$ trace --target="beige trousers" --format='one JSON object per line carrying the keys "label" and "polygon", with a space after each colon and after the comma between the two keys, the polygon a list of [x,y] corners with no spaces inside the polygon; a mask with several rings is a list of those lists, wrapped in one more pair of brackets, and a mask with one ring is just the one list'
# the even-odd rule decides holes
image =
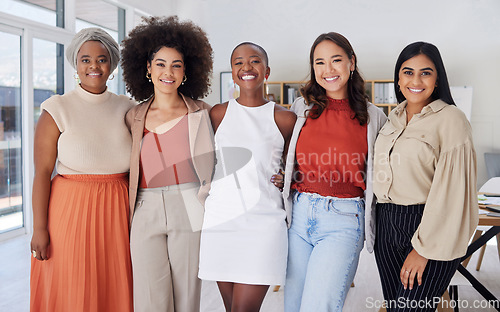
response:
{"label": "beige trousers", "polygon": [[203,208],[197,198],[199,183],[186,183],[184,184],[165,187],[139,190],[132,222],[130,239],[133,274],[134,308],[135,312],[199,312],[200,308],[201,280],[197,278],[198,272],[200,237],[200,232],[203,219]]}

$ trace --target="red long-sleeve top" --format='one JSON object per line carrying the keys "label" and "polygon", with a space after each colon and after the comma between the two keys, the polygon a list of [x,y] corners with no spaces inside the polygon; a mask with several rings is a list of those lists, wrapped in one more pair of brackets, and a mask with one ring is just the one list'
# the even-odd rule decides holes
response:
{"label": "red long-sleeve top", "polygon": [[366,157],[368,149],[367,142],[367,124],[360,125],[358,120],[354,118],[354,113],[350,107],[348,99],[339,100],[329,99],[328,105],[317,119],[308,118],[301,130],[296,147],[296,166],[294,174],[292,187],[301,192],[316,193],[323,196],[331,196],[343,198],[362,197],[365,189],[365,179]]}

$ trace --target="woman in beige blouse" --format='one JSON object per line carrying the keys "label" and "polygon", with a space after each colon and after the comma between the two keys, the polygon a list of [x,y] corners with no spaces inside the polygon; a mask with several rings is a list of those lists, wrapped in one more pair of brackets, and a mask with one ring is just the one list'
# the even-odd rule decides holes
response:
{"label": "woman in beige blouse", "polygon": [[171,312],[200,312],[201,280],[197,278],[201,228],[204,212],[203,206],[209,190],[215,159],[212,128],[209,116],[211,106],[199,99],[208,94],[212,72],[212,49],[204,30],[190,21],[181,21],[175,16],[165,17],[148,17],[132,30],[123,42],[122,59],[123,77],[129,92],[140,104],[131,109],[125,117],[132,136],[132,146],[130,162],[130,189],[129,193],[131,225],[130,242],[133,276],[134,312],[152,311]]}
{"label": "woman in beige blouse", "polygon": [[444,66],[438,49],[430,43],[416,42],[404,48],[396,62],[394,79],[397,99],[400,104],[392,111],[386,124],[380,131],[375,145],[374,192],[378,200],[375,254],[381,280],[387,311],[435,311],[438,299],[444,292],[466,251],[468,242],[478,223],[478,212],[476,190],[476,156],[472,140],[471,127],[463,112],[456,107],[451,95]]}

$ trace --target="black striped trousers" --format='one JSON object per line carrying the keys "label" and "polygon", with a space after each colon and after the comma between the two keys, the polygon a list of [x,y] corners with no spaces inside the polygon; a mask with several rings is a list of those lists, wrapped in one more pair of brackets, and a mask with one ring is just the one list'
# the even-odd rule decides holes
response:
{"label": "black striped trousers", "polygon": [[376,261],[380,276],[387,312],[396,312],[425,311],[434,312],[441,297],[458,267],[461,258],[449,261],[438,261],[429,259],[422,278],[422,285],[419,286],[415,277],[413,290],[403,288],[400,278],[400,271],[407,256],[412,250],[411,239],[421,220],[424,208],[424,204],[407,206],[383,203],[385,204],[377,204],[377,215],[376,240],[374,249]]}

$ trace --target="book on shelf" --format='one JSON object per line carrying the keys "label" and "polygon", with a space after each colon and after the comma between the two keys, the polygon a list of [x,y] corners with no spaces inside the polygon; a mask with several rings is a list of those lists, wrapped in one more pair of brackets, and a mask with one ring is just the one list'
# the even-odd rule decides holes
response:
{"label": "book on shelf", "polygon": [[283,99],[282,104],[289,104],[293,103],[298,96],[298,89],[291,86],[287,84],[284,84],[283,87]]}
{"label": "book on shelf", "polygon": [[289,86],[286,84],[284,84],[283,87],[283,98],[281,102],[281,104],[287,104],[289,103],[288,98],[288,92]]}
{"label": "book on shelf", "polygon": [[394,87],[394,83],[387,83],[388,87],[388,99],[387,103],[388,103],[392,104],[397,102],[396,100],[396,96]]}
{"label": "book on shelf", "polygon": [[288,104],[290,104],[294,102],[296,98],[296,89],[291,87],[289,87],[288,92]]}
{"label": "book on shelf", "polygon": [[397,103],[397,101],[394,89],[394,83],[390,82],[379,82],[381,83],[376,82],[375,84],[374,91],[375,93],[373,98],[374,104],[392,104]]}
{"label": "book on shelf", "polygon": [[382,93],[381,98],[381,102],[379,103],[387,103],[388,99],[388,88],[387,83],[383,83],[382,85],[381,83]]}
{"label": "book on shelf", "polygon": [[376,104],[383,103],[383,87],[382,83],[375,83],[375,92],[374,103]]}

